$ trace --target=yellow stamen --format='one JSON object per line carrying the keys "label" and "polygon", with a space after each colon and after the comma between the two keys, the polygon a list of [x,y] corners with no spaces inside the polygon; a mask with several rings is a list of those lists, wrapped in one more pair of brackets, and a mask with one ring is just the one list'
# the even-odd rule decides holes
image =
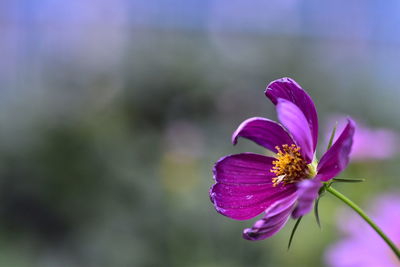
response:
{"label": "yellow stamen", "polygon": [[270,171],[275,173],[276,177],[272,179],[273,185],[274,187],[281,183],[284,185],[291,183],[294,183],[306,178],[309,178],[310,173],[308,168],[307,163],[302,156],[300,152],[300,148],[293,144],[291,146],[284,144],[282,148],[276,147],[278,151],[277,156],[277,160],[273,161],[274,165]]}

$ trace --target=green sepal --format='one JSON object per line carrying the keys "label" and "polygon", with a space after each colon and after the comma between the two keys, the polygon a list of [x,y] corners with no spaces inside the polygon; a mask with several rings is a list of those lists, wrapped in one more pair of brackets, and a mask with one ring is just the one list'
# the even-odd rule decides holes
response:
{"label": "green sepal", "polygon": [[327,149],[328,151],[331,147],[333,143],[333,141],[336,131],[338,123],[336,121],[336,123],[333,129],[328,143]]}
{"label": "green sepal", "polygon": [[287,250],[289,250],[290,249],[293,238],[299,224],[300,224],[302,217],[302,216],[298,218],[292,230],[289,240]]}
{"label": "green sepal", "polygon": [[318,227],[321,229],[322,228],[321,225],[320,220],[318,207],[320,198],[322,197],[320,196],[315,200],[314,209],[314,213]]}
{"label": "green sepal", "polygon": [[359,179],[343,178],[333,178],[333,182],[338,182],[349,183],[353,183],[364,182],[367,180],[363,179]]}

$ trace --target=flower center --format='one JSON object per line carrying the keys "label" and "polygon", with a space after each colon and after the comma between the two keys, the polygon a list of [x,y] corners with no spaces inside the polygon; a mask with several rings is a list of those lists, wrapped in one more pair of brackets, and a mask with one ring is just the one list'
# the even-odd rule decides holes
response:
{"label": "flower center", "polygon": [[307,163],[302,156],[300,152],[300,147],[293,144],[291,146],[284,144],[281,148],[277,146],[276,148],[278,151],[277,156],[277,160],[273,161],[273,166],[270,171],[275,173],[276,177],[272,179],[273,185],[274,187],[281,183],[284,185],[297,182],[310,177],[310,170],[308,167]]}

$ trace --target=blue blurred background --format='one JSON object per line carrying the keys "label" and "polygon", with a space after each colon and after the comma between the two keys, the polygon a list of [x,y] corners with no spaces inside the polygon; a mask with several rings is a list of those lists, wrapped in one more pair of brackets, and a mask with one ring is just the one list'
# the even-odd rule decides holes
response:
{"label": "blue blurred background", "polygon": [[[254,243],[241,239],[241,231],[254,223],[234,221],[217,214],[209,200],[208,191],[213,182],[211,170],[215,161],[227,154],[249,151],[265,153],[262,149],[243,139],[235,148],[230,143],[230,135],[245,118],[256,116],[275,118],[274,106],[264,97],[263,91],[269,81],[286,76],[292,77],[308,91],[316,102],[321,125],[320,136],[324,134],[324,122],[334,113],[348,114],[372,126],[400,130],[399,85],[400,55],[400,2],[392,0],[380,1],[222,0],[154,0],[103,0],[59,1],[1,0],[0,8],[0,266],[7,266],[265,266],[324,266],[324,249],[339,238],[335,225],[341,203],[327,195],[320,203],[323,230],[319,229],[311,213],[300,225],[291,250],[287,253],[286,248],[293,221],[271,239]],[[337,186],[364,207],[373,196],[399,187],[400,158],[396,156],[386,160],[352,163],[342,177],[368,178],[364,184]],[[325,139],[320,137],[320,147],[326,147]]]}

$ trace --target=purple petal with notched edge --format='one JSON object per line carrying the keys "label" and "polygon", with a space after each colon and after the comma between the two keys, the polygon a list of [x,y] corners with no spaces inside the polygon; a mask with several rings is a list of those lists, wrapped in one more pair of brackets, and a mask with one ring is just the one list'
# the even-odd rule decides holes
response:
{"label": "purple petal with notched edge", "polygon": [[214,170],[214,177],[217,182],[210,190],[210,198],[218,212],[228,217],[239,220],[244,220],[252,218],[260,214],[272,204],[281,199],[286,197],[296,191],[296,186],[292,185],[281,186],[281,185],[274,187],[272,181],[274,174],[270,172],[273,158],[268,157],[251,153],[242,153],[225,157],[216,163]]}
{"label": "purple petal with notched edge", "polygon": [[216,163],[213,170],[214,178],[217,182],[231,184],[267,184],[271,183],[271,179],[276,175],[270,171],[273,165],[274,158],[252,153],[242,153],[240,154],[230,155],[222,158]]}
{"label": "purple petal with notched edge", "polygon": [[262,146],[276,153],[277,153],[276,146],[281,146],[284,144],[290,145],[294,143],[292,138],[280,124],[271,120],[264,118],[259,117],[255,117],[246,120],[240,124],[236,131],[232,134],[232,143],[236,145],[238,137],[243,137],[249,139]]}
{"label": "purple petal with notched edge", "polygon": [[308,123],[308,125],[312,134],[313,142],[313,151],[315,151],[317,145],[318,137],[318,118],[316,109],[314,103],[309,95],[301,88],[299,84],[292,79],[288,78],[281,78],[270,83],[265,91],[266,96],[276,105],[278,103],[278,99],[281,98],[285,99],[295,104],[304,114]]}
{"label": "purple petal with notched edge", "polygon": [[312,179],[308,180],[304,180],[296,184],[298,189],[297,191],[298,197],[298,202],[296,207],[292,214],[292,218],[296,219],[308,213],[311,209],[314,201],[318,196],[319,189],[321,188],[322,184],[319,180],[315,179]]}
{"label": "purple petal with notched edge", "polygon": [[280,98],[277,105],[277,114],[280,121],[288,130],[292,135],[294,140],[301,149],[300,151],[303,156],[309,164],[312,160],[314,155],[314,151],[312,143],[312,137],[310,129],[308,126],[307,120],[302,111],[296,105],[291,102],[284,99]]}
{"label": "purple petal with notched edge", "polygon": [[296,192],[292,193],[294,194],[289,195],[285,198],[278,201],[274,203],[265,211],[265,215],[262,219],[257,221],[251,228],[244,229],[243,234],[243,238],[253,241],[257,240],[261,240],[270,237],[279,231],[285,224],[288,220],[292,212],[296,202],[297,198]]}
{"label": "purple petal with notched edge", "polygon": [[217,211],[222,214],[233,219],[240,220],[245,220],[250,219],[260,214],[271,205],[277,201],[291,194],[296,191],[296,186],[281,186],[273,187],[272,184],[229,184],[217,183],[210,189],[210,197]]}
{"label": "purple petal with notched edge", "polygon": [[320,161],[318,165],[317,172],[317,178],[323,181],[328,181],[336,176],[348,165],[349,161],[349,155],[351,151],[355,129],[355,124],[352,119],[348,118],[348,122],[345,128],[339,137],[329,150],[324,154]]}

